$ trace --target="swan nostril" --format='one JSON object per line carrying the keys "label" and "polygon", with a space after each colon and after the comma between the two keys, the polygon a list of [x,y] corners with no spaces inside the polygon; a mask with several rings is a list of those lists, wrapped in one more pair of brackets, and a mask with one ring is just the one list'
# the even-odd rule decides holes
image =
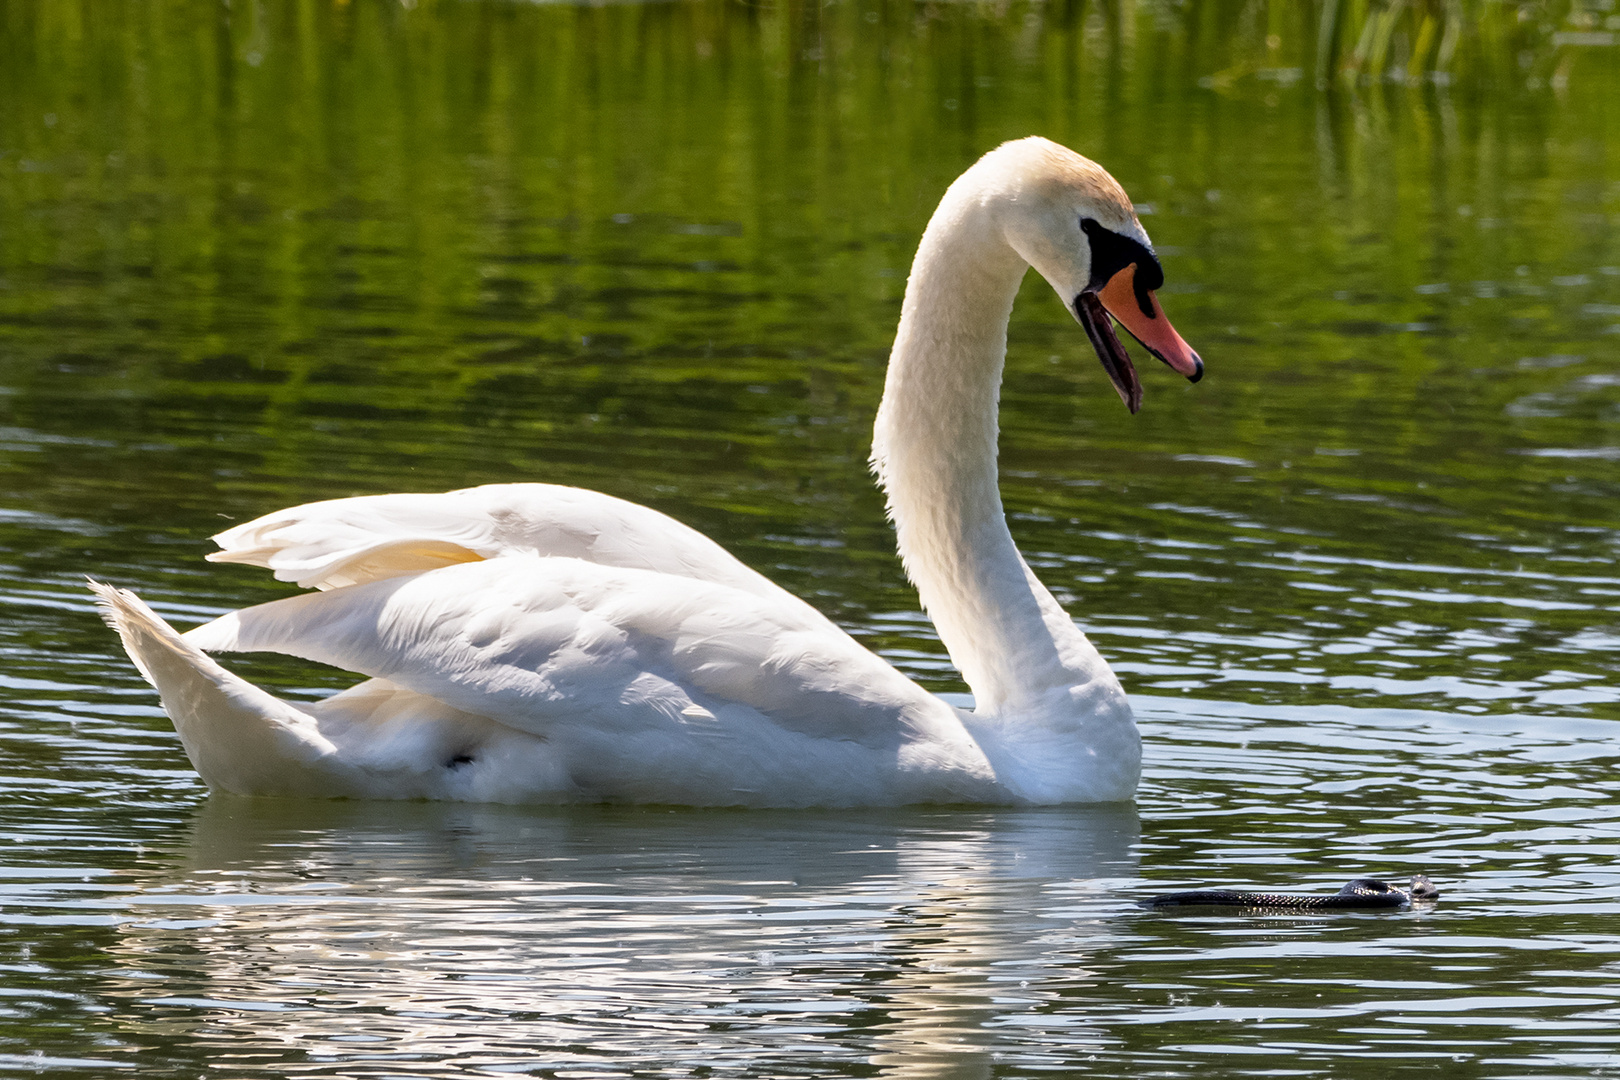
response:
{"label": "swan nostril", "polygon": [[449,759],[445,765],[446,768],[454,770],[464,765],[469,765],[474,763],[474,758],[466,754],[457,754]]}

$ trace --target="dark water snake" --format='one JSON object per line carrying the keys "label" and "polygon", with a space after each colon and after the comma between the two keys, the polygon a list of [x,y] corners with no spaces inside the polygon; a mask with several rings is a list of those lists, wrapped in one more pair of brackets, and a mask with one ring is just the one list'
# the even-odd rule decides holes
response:
{"label": "dark water snake", "polygon": [[1274,893],[1225,890],[1198,890],[1157,895],[1141,902],[1143,907],[1156,909],[1187,906],[1302,911],[1361,909],[1392,909],[1408,906],[1416,902],[1432,902],[1438,898],[1440,892],[1425,875],[1414,875],[1409,887],[1403,888],[1378,879],[1359,878],[1348,883],[1335,894],[1323,895]]}

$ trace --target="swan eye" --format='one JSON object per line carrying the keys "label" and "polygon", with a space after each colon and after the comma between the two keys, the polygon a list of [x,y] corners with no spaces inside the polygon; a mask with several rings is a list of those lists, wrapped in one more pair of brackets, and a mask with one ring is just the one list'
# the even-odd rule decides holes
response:
{"label": "swan eye", "polygon": [[1161,265],[1151,250],[1136,240],[1107,229],[1092,218],[1081,218],[1081,225],[1090,245],[1091,252],[1090,291],[1099,291],[1122,270],[1133,263],[1137,267],[1134,284],[1137,302],[1143,313],[1149,319],[1156,318],[1149,294],[1163,286],[1164,277]]}

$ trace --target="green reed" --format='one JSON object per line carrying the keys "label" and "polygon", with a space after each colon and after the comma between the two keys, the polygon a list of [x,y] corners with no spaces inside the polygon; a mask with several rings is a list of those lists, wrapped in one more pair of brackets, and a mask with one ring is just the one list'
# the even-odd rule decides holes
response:
{"label": "green reed", "polygon": [[1188,24],[1208,25],[1229,36],[1233,64],[1212,77],[1219,82],[1262,71],[1291,68],[1296,75],[1309,75],[1320,89],[1338,83],[1449,83],[1460,80],[1501,86],[1519,84],[1531,89],[1565,87],[1583,57],[1613,63],[1620,24],[1613,0],[1254,0],[1240,4],[1192,0],[1182,10]]}

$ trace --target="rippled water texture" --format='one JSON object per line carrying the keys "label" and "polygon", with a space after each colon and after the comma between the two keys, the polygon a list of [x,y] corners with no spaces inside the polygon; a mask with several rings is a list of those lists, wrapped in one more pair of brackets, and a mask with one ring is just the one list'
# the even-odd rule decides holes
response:
{"label": "rippled water texture", "polygon": [[[1620,129],[1620,58],[1603,21],[1497,79],[1319,88],[1296,68],[1312,32],[1232,7],[660,4],[595,8],[377,2],[93,3],[0,5],[0,1073],[82,1076],[1131,1076],[1620,1076],[1620,570]],[[988,146],[1035,132],[1104,161],[1130,190],[1165,263],[1165,307],[1210,368],[1197,387],[1144,362],[1145,410],[1127,416],[1077,328],[1038,279],[1019,298],[1003,400],[1005,497],[1023,550],[1119,670],[1143,720],[1148,770],[1136,807],[804,813],[261,802],[207,797],[157,705],[88,604],[85,573],[136,588],[180,624],[288,592],[257,571],[202,563],[211,532],[271,509],[330,496],[532,479],[593,486],[674,513],[816,604],[935,691],[963,692],[902,574],[863,460],[914,242],[945,185]],[[1423,871],[1444,891],[1432,910],[1303,916],[1154,915],[1137,900],[1192,885],[1331,891],[1350,877]],[[244,658],[236,668],[296,698],[344,686],[343,674],[284,658]]]}

